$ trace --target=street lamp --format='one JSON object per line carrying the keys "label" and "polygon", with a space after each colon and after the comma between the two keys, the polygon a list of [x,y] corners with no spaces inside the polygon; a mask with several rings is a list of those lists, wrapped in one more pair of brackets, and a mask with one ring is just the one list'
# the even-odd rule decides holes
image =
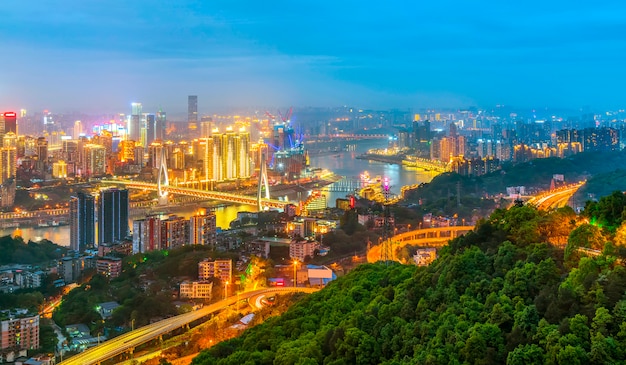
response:
{"label": "street lamp", "polygon": [[294,265],[294,275],[293,282],[295,288],[297,285],[297,266],[298,262],[295,258],[293,263]]}
{"label": "street lamp", "polygon": [[134,326],[135,320],[134,317],[131,321],[131,331],[135,330],[134,329]]}
{"label": "street lamp", "polygon": [[229,281],[226,281],[225,284],[224,300],[225,299],[227,299],[228,295],[227,289],[228,290]]}

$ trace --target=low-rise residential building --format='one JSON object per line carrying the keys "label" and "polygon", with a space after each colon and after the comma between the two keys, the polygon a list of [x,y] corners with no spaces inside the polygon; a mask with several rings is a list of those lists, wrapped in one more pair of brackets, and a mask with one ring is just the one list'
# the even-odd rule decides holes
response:
{"label": "low-rise residential building", "polygon": [[232,260],[228,259],[217,259],[212,261],[207,259],[198,263],[198,276],[199,280],[203,281],[207,281],[211,278],[215,277],[219,278],[224,283],[228,281],[232,283]]}
{"label": "low-rise residential building", "polygon": [[120,304],[114,301],[110,301],[112,302],[104,302],[97,305],[96,309],[103,319],[106,319],[111,317],[113,313],[113,312],[116,308],[120,307]]}
{"label": "low-rise residential building", "polygon": [[315,250],[319,248],[320,243],[314,240],[309,240],[298,238],[293,239],[289,245],[289,254],[292,259],[296,259],[300,261],[304,261],[306,257],[313,258],[315,254]]}
{"label": "low-rise residential building", "polygon": [[122,259],[117,257],[106,257],[97,259],[96,268],[96,273],[100,274],[109,278],[117,278],[121,274],[122,268]]}
{"label": "low-rise residential building", "polygon": [[436,248],[419,248],[421,249],[417,249],[417,251],[413,258],[416,265],[421,266],[426,266],[433,262],[436,258],[437,257]]}
{"label": "low-rise residential building", "polygon": [[207,299],[211,299],[212,295],[212,291],[213,283],[205,281],[185,281],[180,284],[180,290],[179,292],[180,298]]}

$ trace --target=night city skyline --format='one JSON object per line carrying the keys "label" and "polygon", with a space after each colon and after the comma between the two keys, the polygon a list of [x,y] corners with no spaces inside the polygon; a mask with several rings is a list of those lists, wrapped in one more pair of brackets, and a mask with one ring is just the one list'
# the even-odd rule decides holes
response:
{"label": "night city skyline", "polygon": [[242,107],[351,105],[375,108],[478,107],[505,104],[520,108],[623,109],[620,87],[626,77],[624,67],[623,4],[549,3],[527,2],[518,6],[491,1],[480,5],[452,2],[421,4],[358,2],[331,3],[247,2],[243,3],[161,2],[156,5],[143,1],[87,4],[75,1],[41,1],[34,4],[4,3],[5,13],[0,32],[7,56],[0,61],[4,74],[0,89],[0,106],[3,110],[112,112],[125,112],[132,102],[141,102],[148,111],[161,107],[174,115],[185,113],[187,95],[198,95],[199,113]]}

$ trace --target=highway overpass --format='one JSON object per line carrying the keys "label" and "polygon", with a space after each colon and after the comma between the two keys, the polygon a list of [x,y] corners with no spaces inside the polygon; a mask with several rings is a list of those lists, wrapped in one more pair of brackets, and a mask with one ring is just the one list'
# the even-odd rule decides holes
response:
{"label": "highway overpass", "polygon": [[270,295],[284,293],[297,292],[312,293],[319,290],[315,288],[266,288],[258,290],[242,293],[237,296],[233,296],[219,302],[204,307],[195,311],[183,314],[148,325],[126,333],[102,343],[98,345],[57,364],[60,365],[85,365],[98,364],[104,361],[124,353],[133,353],[136,347],[169,333],[177,329],[184,327],[190,323],[203,318],[236,303],[239,300],[246,300],[261,294]]}
{"label": "highway overpass", "polygon": [[[451,226],[449,227],[442,227],[419,229],[399,234],[390,238],[391,244],[391,253],[393,261],[397,261],[397,251],[403,247],[408,245],[426,247],[441,247],[446,245],[448,241],[468,232],[473,230],[475,226]],[[367,260],[371,263],[382,260],[382,250],[384,242],[375,246],[371,247],[367,254]]]}
{"label": "highway overpass", "polygon": [[585,184],[585,180],[581,182],[564,186],[557,189],[538,194],[530,198],[526,203],[534,206],[540,210],[547,210],[565,207],[571,198],[581,186]]}

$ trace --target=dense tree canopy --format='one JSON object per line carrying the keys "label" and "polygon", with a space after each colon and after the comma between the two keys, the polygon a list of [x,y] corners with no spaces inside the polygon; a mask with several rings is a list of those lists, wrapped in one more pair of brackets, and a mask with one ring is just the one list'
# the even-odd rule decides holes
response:
{"label": "dense tree canopy", "polygon": [[66,247],[59,246],[47,240],[43,240],[39,242],[34,242],[30,241],[25,243],[21,237],[12,238],[11,236],[0,237],[0,265],[15,263],[26,264],[32,264],[36,265],[47,264],[50,260],[54,260],[63,256],[67,251]]}
{"label": "dense tree canopy", "polygon": [[555,229],[559,224],[577,226],[571,211],[540,212],[528,206],[496,211],[489,219],[480,222],[474,231],[453,241],[440,252],[440,257],[428,267],[393,265],[364,265],[293,306],[284,314],[247,331],[241,336],[208,349],[194,359],[193,364],[503,364],[595,364],[622,363],[626,358],[626,270],[613,255],[582,256],[571,266],[565,266],[563,246],[548,243],[564,233]]}

